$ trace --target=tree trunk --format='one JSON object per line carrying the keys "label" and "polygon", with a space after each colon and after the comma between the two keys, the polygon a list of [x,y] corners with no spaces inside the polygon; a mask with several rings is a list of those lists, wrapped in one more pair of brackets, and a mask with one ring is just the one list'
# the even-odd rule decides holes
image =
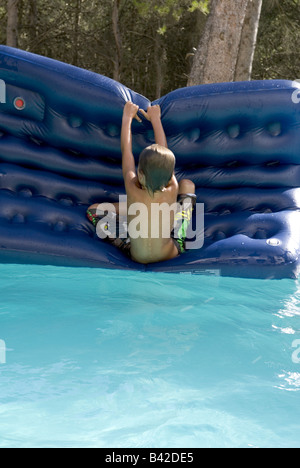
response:
{"label": "tree trunk", "polygon": [[208,18],[203,36],[195,56],[191,72],[188,83],[188,86],[211,83],[222,82],[229,82],[234,81],[237,62],[243,26],[249,0],[239,0],[238,5],[236,0],[211,0],[211,12]]}
{"label": "tree trunk", "polygon": [[79,39],[79,25],[81,9],[81,0],[76,0],[74,14],[74,19],[73,40],[73,57],[72,62],[74,66],[78,66],[78,59]]}
{"label": "tree trunk", "polygon": [[29,33],[28,31],[29,41],[30,51],[35,53],[36,41],[38,36],[37,21],[38,14],[37,9],[37,5],[36,0],[30,0],[29,3]]}
{"label": "tree trunk", "polygon": [[119,12],[120,4],[121,0],[114,0],[113,5],[112,19],[113,31],[115,41],[116,49],[114,64],[114,72],[113,76],[114,80],[119,81],[120,81],[121,75],[122,53],[122,40],[119,23]]}
{"label": "tree trunk", "polygon": [[8,0],[7,3],[7,46],[14,47],[16,48],[18,45],[18,1],[20,0]]}
{"label": "tree trunk", "polygon": [[263,0],[249,0],[246,16],[244,22],[237,63],[236,68],[235,77],[235,81],[244,81],[251,80],[253,62],[255,51],[258,31],[262,5]]}
{"label": "tree trunk", "polygon": [[155,95],[155,99],[161,98],[164,81],[165,71],[165,65],[167,60],[165,46],[164,48],[163,42],[160,35],[156,32],[154,51],[154,56],[156,76]]}

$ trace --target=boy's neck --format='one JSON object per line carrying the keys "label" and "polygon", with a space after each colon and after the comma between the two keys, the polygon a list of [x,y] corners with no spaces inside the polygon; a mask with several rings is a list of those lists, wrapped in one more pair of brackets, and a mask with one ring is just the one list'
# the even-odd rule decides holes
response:
{"label": "boy's neck", "polygon": [[147,187],[146,187],[141,184],[139,184],[142,190],[146,191],[152,199],[153,198],[154,198],[158,196],[162,193],[166,191],[166,188],[164,188],[161,190],[155,191],[157,192],[152,192],[147,189]]}

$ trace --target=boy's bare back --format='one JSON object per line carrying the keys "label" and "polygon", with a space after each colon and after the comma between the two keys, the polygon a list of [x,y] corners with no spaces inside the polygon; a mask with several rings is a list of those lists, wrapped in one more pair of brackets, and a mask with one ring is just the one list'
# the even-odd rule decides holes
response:
{"label": "boy's bare back", "polygon": [[[137,227],[139,231],[141,235],[137,237],[129,231],[131,242],[131,255],[132,259],[140,263],[146,264],[168,260],[178,256],[178,250],[171,236],[171,232],[174,226],[174,211],[166,209],[159,212],[159,207],[163,207],[163,203],[169,206],[176,204],[178,192],[178,184],[176,178],[173,177],[168,187],[162,192],[157,192],[152,196],[144,189],[140,185],[137,177],[126,184],[128,207],[127,217],[129,226]],[[137,212],[139,225],[136,226],[134,222],[136,212]],[[137,209],[141,203],[143,207],[139,212]],[[165,235],[169,230],[169,237]]]}

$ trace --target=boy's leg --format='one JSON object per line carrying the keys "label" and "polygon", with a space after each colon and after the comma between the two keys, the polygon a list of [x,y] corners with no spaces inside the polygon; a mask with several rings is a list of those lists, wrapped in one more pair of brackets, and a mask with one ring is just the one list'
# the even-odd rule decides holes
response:
{"label": "boy's leg", "polygon": [[178,199],[178,201],[181,205],[185,205],[185,209],[191,208],[193,209],[196,203],[195,186],[195,185],[191,180],[187,179],[184,179],[179,182]]}
{"label": "boy's leg", "polygon": [[191,180],[187,179],[184,179],[179,182],[179,189],[178,194],[179,196],[184,195],[189,195],[187,194],[195,195],[195,185]]}
{"label": "boy's leg", "polygon": [[90,206],[87,211],[87,217],[92,224],[97,228],[97,233],[99,236],[98,229],[101,233],[100,238],[109,242],[123,250],[127,250],[128,239],[127,222],[127,202],[115,203],[105,203],[95,204]]}
{"label": "boy's leg", "polygon": [[119,216],[126,217],[127,215],[127,205],[125,202],[119,203],[113,203],[103,202],[105,203],[95,204],[90,206],[87,211],[87,216],[90,222],[96,227],[99,221],[103,218],[105,213]]}
{"label": "boy's leg", "polygon": [[112,211],[112,204],[114,208],[114,213],[119,214],[117,215],[125,216],[127,212],[127,206],[126,203],[109,203],[103,202],[105,203],[96,203],[88,208],[88,211],[95,211],[99,210],[104,211],[108,211],[108,212]]}

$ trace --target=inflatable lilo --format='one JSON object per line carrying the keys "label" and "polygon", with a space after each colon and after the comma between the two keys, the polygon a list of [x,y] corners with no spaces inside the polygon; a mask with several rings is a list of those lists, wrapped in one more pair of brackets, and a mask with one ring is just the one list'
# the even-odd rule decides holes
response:
{"label": "inflatable lilo", "polygon": [[[204,273],[213,271],[221,275],[264,278],[297,278],[300,266],[300,98],[300,85],[287,81],[265,81],[208,85],[177,90],[157,101],[162,110],[162,119],[169,146],[176,156],[176,175],[178,179],[191,179],[196,186],[197,199],[205,208],[204,227],[195,236],[195,242],[199,241],[199,248],[192,248],[171,261],[144,265],[134,262],[115,247],[99,239],[93,226],[86,217],[87,208],[98,201],[116,202],[125,194],[121,166],[120,131],[125,101],[130,101],[147,110],[150,101],[108,78],[42,57],[0,46],[0,208],[0,262],[128,269],[147,271]],[[150,122],[133,123],[133,152],[137,158],[142,150],[155,142]],[[197,213],[195,209],[193,225],[198,227]]]}

